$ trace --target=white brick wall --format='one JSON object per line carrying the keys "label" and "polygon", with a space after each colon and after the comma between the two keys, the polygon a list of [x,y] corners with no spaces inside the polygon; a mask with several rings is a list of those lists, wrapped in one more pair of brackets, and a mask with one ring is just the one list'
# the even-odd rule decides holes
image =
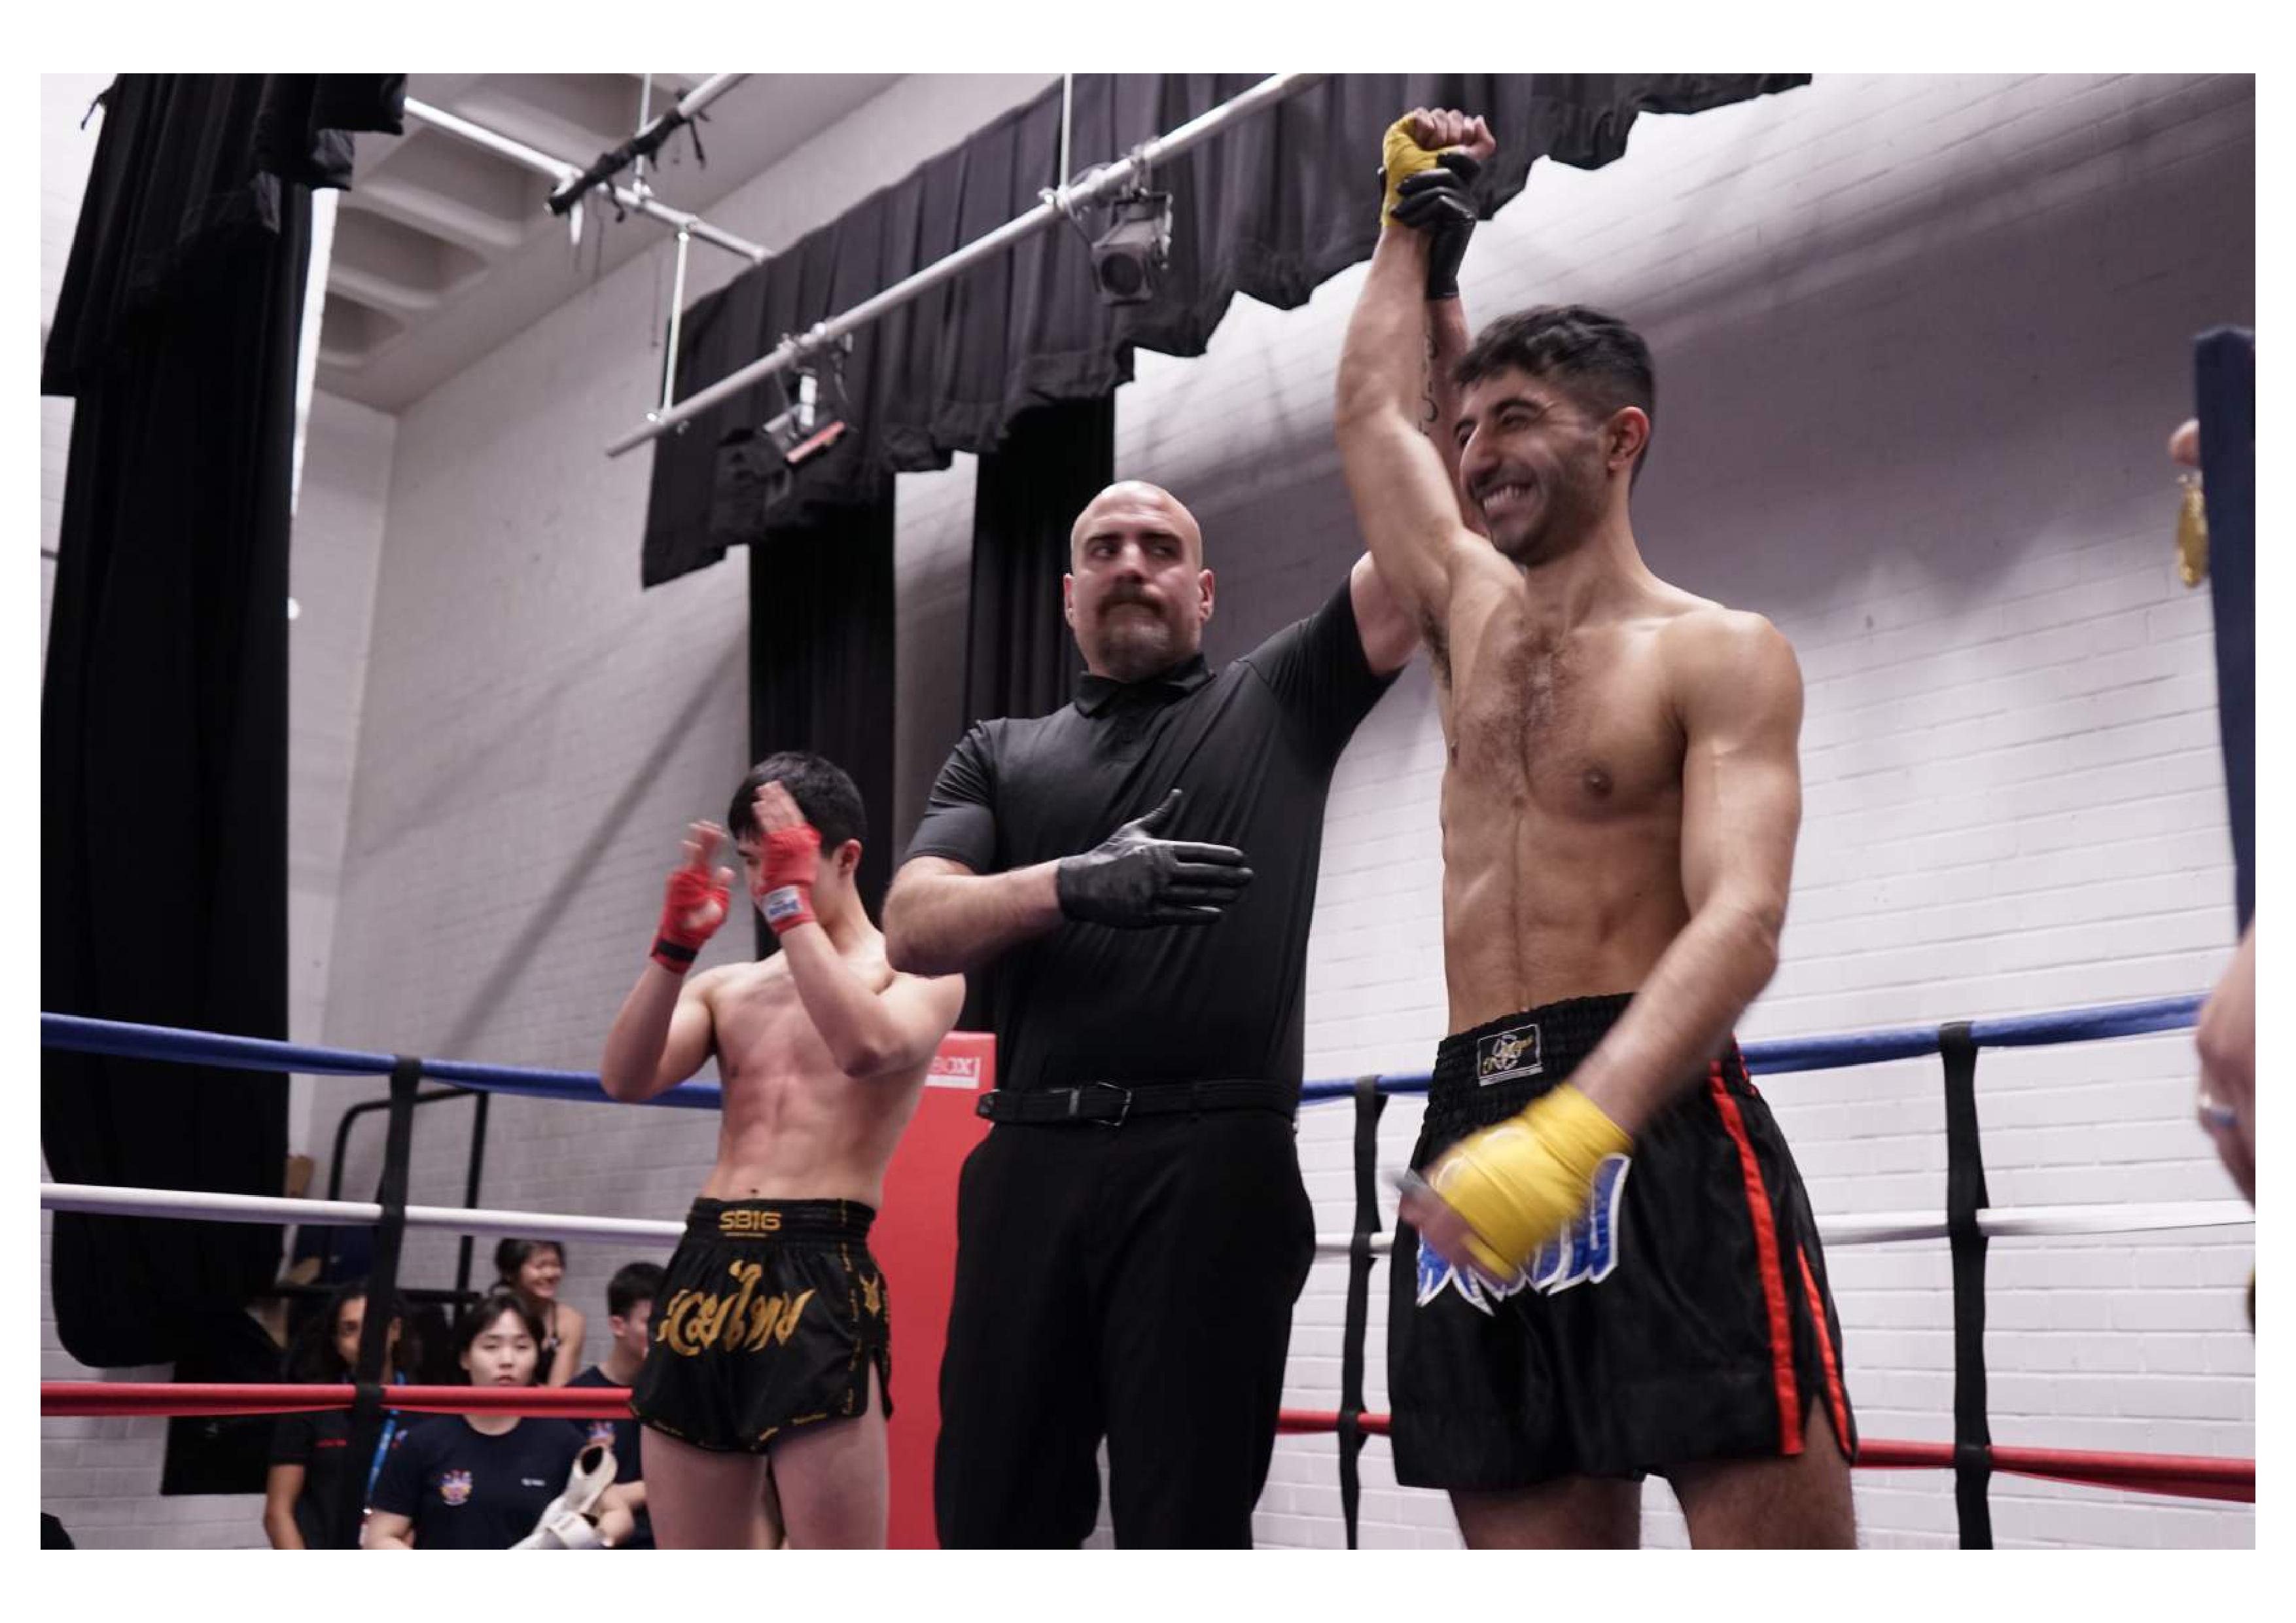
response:
{"label": "white brick wall", "polygon": [[[2187,409],[2190,334],[2252,313],[2252,96],[2246,78],[1827,78],[1784,97],[1638,127],[1627,159],[1594,175],[1549,168],[1479,239],[1464,275],[1472,316],[1555,298],[1610,304],[1650,336],[1661,373],[1660,430],[1636,522],[1652,567],[1690,588],[1767,613],[1797,643],[1808,681],[1808,810],[1784,970],[1741,1028],[1752,1039],[2200,990],[2226,955],[2229,888],[2204,605],[2174,584],[2165,432]],[[638,264],[603,280],[405,414],[398,426],[324,1034],[330,1043],[586,1067],[636,965],[678,824],[719,807],[744,753],[745,559],[644,594],[635,587],[646,464],[597,453],[645,404],[656,275]],[[2251,1242],[2241,1233],[1995,1245],[1993,1428],[2004,1442],[2252,1454],[2252,1354],[2236,1300]],[[1119,470],[1171,485],[1203,519],[1223,594],[1210,652],[1227,658],[1322,598],[1357,548],[1327,427],[1332,375],[1357,272],[1292,313],[1238,302],[1204,358],[1144,356],[1119,405]],[[1333,785],[1308,996],[1309,1074],[1424,1069],[1442,1029],[1435,805],[1441,754],[1425,672],[1414,668],[1359,731]],[[2229,1187],[2189,1127],[2189,1038],[1986,1054],[1979,1072],[1994,1197],[2003,1204],[2220,1197]],[[679,1211],[712,1150],[706,1117],[497,1100],[485,1203],[663,1216]],[[1825,1215],[1941,1204],[1941,1112],[1935,1062],[1902,1062],[1766,1085]],[[898,844],[957,727],[972,472],[901,481]],[[1835,1250],[1849,1381],[1869,1436],[1948,1437],[1951,1315],[1941,1247]],[[731,228],[784,242],[1029,92],[1018,80],[907,80],[842,131],[836,194],[802,152],[718,210]],[[1996,1531],[2005,1545],[2251,1545],[2248,1510],[1995,1479]],[[1258,1531],[1270,1545],[1340,1544],[1331,1439],[1280,1440]],[[1857,1491],[1869,1545],[1951,1545],[1950,1481],[1939,1472],[1863,1472]],[[1332,1406],[1344,1268],[1319,1264],[1300,1305],[1287,1402]],[[1456,1545],[1442,1498],[1395,1486],[1383,1443],[1364,1453],[1365,1545]],[[1345,1228],[1350,1204],[1347,1111],[1307,1111],[1301,1142],[1321,1229]],[[462,1106],[422,1113],[414,1198],[460,1199]],[[574,1246],[569,1294],[593,1312],[627,1247]],[[1401,1162],[1420,1112],[1404,1098],[1382,1124],[1382,1160]],[[414,1278],[448,1275],[452,1239],[414,1238]],[[1649,1542],[1683,1542],[1669,1495],[1652,1488]],[[1383,1304],[1371,1322],[1370,1400],[1383,1406]],[[347,1190],[372,1185],[378,1140],[371,1132],[351,1155]],[[325,1083],[316,1133],[370,1087]]]}

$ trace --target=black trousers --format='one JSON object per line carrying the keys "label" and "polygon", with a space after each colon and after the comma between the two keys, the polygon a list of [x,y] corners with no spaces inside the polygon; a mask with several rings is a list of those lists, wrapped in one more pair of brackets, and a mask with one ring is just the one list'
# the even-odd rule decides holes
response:
{"label": "black trousers", "polygon": [[1245,1110],[1134,1119],[1118,1127],[999,1124],[968,1158],[960,1179],[955,1292],[942,1364],[934,1503],[943,1547],[1076,1547],[1094,1529],[1099,1504],[1098,1442],[1108,1439],[1111,1510],[1118,1545],[1127,1547],[1249,1547],[1252,1511],[1267,1478],[1280,1404],[1292,1312],[1313,1258],[1313,1213],[1301,1183],[1292,1119],[1270,1111]]}

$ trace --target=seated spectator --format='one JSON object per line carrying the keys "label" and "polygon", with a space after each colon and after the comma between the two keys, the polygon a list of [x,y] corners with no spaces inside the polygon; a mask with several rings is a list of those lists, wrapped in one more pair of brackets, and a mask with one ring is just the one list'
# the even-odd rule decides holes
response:
{"label": "seated spectator", "polygon": [[[607,1293],[609,1342],[603,1363],[587,1366],[567,1383],[574,1387],[628,1388],[644,1363],[651,1340],[651,1314],[664,1272],[660,1265],[639,1260],[623,1266],[611,1279]],[[613,1448],[618,1462],[617,1488],[625,1488],[637,1522],[636,1531],[621,1548],[654,1548],[651,1522],[645,1512],[638,1422],[633,1418],[574,1422],[589,1440],[605,1443]]]}
{"label": "seated spectator", "polygon": [[[356,1540],[334,1537],[332,1521],[350,1462],[352,1415],[345,1410],[282,1415],[275,1428],[262,1522],[273,1549],[357,1548]],[[291,1381],[320,1385],[353,1382],[367,1306],[367,1288],[363,1281],[352,1281],[337,1289],[320,1315],[307,1323],[287,1355],[287,1375]],[[387,1410],[376,1447],[364,1467],[363,1505],[385,1461],[407,1434],[406,1418]],[[413,1350],[403,1340],[401,1318],[394,1313],[390,1322],[381,1380],[387,1384],[403,1381],[402,1351]]]}
{"label": "seated spectator", "polygon": [[586,1324],[579,1311],[556,1299],[565,1269],[564,1248],[556,1241],[504,1238],[496,1245],[496,1264],[502,1287],[516,1291],[541,1326],[539,1351],[542,1385],[564,1386],[581,1366]]}
{"label": "seated spectator", "polygon": [[[363,1548],[506,1549],[528,1537],[553,1502],[568,1492],[570,1472],[588,1443],[583,1430],[559,1421],[485,1413],[427,1418],[413,1425],[403,1446],[392,1452],[375,1486]],[[462,1317],[455,1332],[458,1361],[472,1386],[492,1389],[537,1386],[543,1326],[517,1291],[504,1290],[490,1293]],[[609,1488],[594,1507],[596,1533],[609,1548],[629,1537],[634,1522],[622,1489]]]}

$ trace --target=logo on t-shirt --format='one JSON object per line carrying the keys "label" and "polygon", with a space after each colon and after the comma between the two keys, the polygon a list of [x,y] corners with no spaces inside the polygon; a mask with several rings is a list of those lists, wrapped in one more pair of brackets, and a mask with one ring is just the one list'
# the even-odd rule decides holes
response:
{"label": "logo on t-shirt", "polygon": [[1505,1080],[1541,1074],[1543,1068],[1540,1029],[1535,1022],[1496,1033],[1478,1039],[1476,1076],[1479,1086],[1487,1086]]}
{"label": "logo on t-shirt", "polygon": [[449,1506],[458,1506],[467,1502],[472,1496],[473,1485],[472,1474],[468,1470],[449,1470],[442,1473],[439,1483],[441,1500]]}
{"label": "logo on t-shirt", "polygon": [[615,1430],[614,1422],[604,1420],[594,1420],[588,1423],[587,1435],[589,1444],[611,1447],[614,1441]]}

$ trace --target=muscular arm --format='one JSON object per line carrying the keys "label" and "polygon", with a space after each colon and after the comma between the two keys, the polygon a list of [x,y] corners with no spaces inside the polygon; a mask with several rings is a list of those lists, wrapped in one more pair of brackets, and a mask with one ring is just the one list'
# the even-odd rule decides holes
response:
{"label": "muscular arm", "polygon": [[709,996],[725,972],[722,968],[680,977],[649,959],[610,1030],[600,1066],[601,1083],[609,1097],[623,1102],[641,1102],[653,1097],[691,1077],[709,1057],[713,1031]]}
{"label": "muscular arm", "polygon": [[1444,456],[1419,430],[1430,402],[1424,391],[1429,340],[1425,242],[1420,233],[1391,225],[1383,231],[1349,327],[1340,364],[1335,404],[1335,433],[1358,522],[1383,581],[1412,619],[1422,619],[1446,602],[1453,562],[1467,535]]}
{"label": "muscular arm", "polygon": [[1669,677],[1685,731],[1681,875],[1692,917],[1649,973],[1628,1010],[1572,1078],[1586,1096],[1628,1134],[1639,1133],[1657,1113],[1699,1078],[1737,1019],[1775,971],[1800,812],[1798,739],[1802,709],[1802,683],[1791,645],[1767,621],[1749,613],[1714,613],[1674,628]]}
{"label": "muscular arm", "polygon": [[883,914],[889,962],[898,971],[923,976],[955,975],[979,969],[1016,945],[1047,933],[1064,922],[1056,890],[1055,862],[982,876],[960,863],[939,857],[917,857],[902,865],[888,895]]}
{"label": "muscular arm", "polygon": [[781,944],[801,1003],[840,1069],[856,1079],[910,1071],[928,1061],[955,1021],[963,999],[962,976],[926,978],[898,973],[882,992],[871,988],[840,954],[818,922],[805,922],[784,931]]}

